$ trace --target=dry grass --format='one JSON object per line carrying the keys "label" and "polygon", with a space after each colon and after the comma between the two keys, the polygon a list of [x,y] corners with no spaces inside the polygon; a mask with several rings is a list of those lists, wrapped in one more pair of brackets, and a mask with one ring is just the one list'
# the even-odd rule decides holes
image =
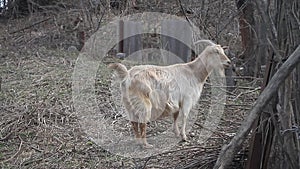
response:
{"label": "dry grass", "polygon": [[0,73],[2,78],[0,97],[1,102],[0,109],[0,115],[1,121],[0,126],[1,130],[0,135],[0,154],[1,168],[77,168],[81,167],[88,168],[99,168],[96,166],[102,166],[101,161],[106,158],[110,158],[108,153],[98,147],[87,139],[81,130],[77,119],[74,115],[74,110],[71,98],[71,77],[77,53],[69,53],[59,50],[49,50],[42,48],[33,52],[28,50],[24,53],[18,52],[7,52],[7,55],[1,57]]}
{"label": "dry grass", "polygon": [[[193,125],[192,130],[188,136],[191,142],[186,143],[181,143],[168,152],[145,159],[133,159],[116,156],[107,152],[88,139],[80,127],[79,121],[74,114],[74,110],[72,102],[71,89],[72,83],[71,78],[75,61],[77,57],[77,53],[70,53],[63,50],[48,50],[43,47],[38,50],[14,51],[4,51],[5,55],[1,56],[0,72],[2,79],[0,98],[0,115],[1,119],[0,128],[0,162],[1,168],[122,168],[130,168],[138,166],[142,167],[146,164],[150,168],[163,168],[168,167],[172,168],[191,165],[195,167],[203,166],[203,168],[210,168],[214,162],[222,145],[230,140],[243,119],[245,108],[249,108],[253,101],[257,95],[257,91],[242,94],[246,89],[240,89],[228,94],[228,104],[226,107],[225,114],[218,129],[205,146],[197,143],[199,131],[202,129],[201,122],[201,118]],[[115,119],[117,127],[124,124],[118,121],[117,114],[109,114],[110,110],[105,105],[109,97],[110,93],[108,89],[109,81],[105,79],[111,77],[103,64],[99,69],[96,84],[99,97],[98,102],[102,112],[107,114],[107,118]],[[208,108],[209,97],[209,93],[204,92],[201,102],[199,117],[204,115]],[[158,131],[153,124],[149,129],[153,136]],[[127,125],[126,129],[130,130],[130,126]],[[242,164],[242,160],[237,164]]]}
{"label": "dry grass", "polygon": [[[250,89],[248,84],[240,80],[239,85],[247,88],[240,88],[228,94],[227,104],[224,115],[218,129],[205,145],[199,143],[199,132],[203,129],[202,123],[209,106],[210,98],[208,92],[204,92],[200,102],[198,119],[188,136],[190,141],[186,143],[179,143],[169,151],[148,158],[140,159],[127,158],[111,154],[90,140],[80,126],[80,120],[76,117],[72,97],[72,75],[74,66],[78,53],[71,53],[63,49],[67,35],[62,32],[50,22],[50,27],[38,25],[42,33],[28,30],[8,36],[6,26],[0,24],[0,76],[2,80],[0,90],[0,168],[99,168],[103,169],[120,168],[212,168],[222,145],[228,142],[233,136],[245,116],[246,110],[250,108],[258,94],[258,90],[254,90],[257,85],[255,82]],[[113,103],[111,99],[110,84],[110,74],[105,65],[100,65],[95,82],[98,106],[105,117],[114,121],[115,127],[126,134],[131,134],[130,125],[122,117],[119,105]],[[245,160],[245,152],[240,152],[235,159],[234,167],[239,169]],[[162,121],[157,124],[151,123],[149,130],[150,135],[160,134],[157,125],[164,126],[166,122]],[[25,19],[8,23],[18,28],[23,26],[24,22],[32,22]],[[54,47],[48,40],[58,35],[60,39],[56,39]],[[39,20],[44,18],[34,18]]]}

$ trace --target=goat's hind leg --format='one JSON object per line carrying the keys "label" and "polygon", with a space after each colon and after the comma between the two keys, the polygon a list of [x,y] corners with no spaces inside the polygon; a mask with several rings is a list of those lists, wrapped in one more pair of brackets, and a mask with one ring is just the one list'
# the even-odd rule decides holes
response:
{"label": "goat's hind leg", "polygon": [[146,137],[146,123],[140,123],[141,136],[142,140],[142,141],[144,148],[152,148],[153,146],[147,142]]}
{"label": "goat's hind leg", "polygon": [[141,136],[138,130],[139,130],[139,123],[137,122],[131,121],[131,124],[134,131],[135,137],[139,145],[140,143],[141,145]]}
{"label": "goat's hind leg", "polygon": [[143,96],[143,101],[145,108],[145,110],[146,114],[141,115],[139,119],[142,119],[139,124],[141,132],[141,137],[144,148],[152,148],[153,146],[147,143],[146,136],[146,124],[149,120],[150,122],[151,114],[152,104],[149,98],[145,96],[144,98]]}

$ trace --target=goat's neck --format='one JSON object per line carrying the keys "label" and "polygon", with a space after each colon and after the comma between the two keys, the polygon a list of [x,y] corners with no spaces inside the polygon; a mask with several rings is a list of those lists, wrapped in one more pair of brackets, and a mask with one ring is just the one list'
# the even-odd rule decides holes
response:
{"label": "goat's neck", "polygon": [[207,59],[207,55],[206,53],[202,53],[199,57],[194,60],[195,61],[190,62],[190,66],[192,71],[194,75],[197,79],[199,83],[204,83],[209,75],[210,75],[212,71],[212,67],[208,64]]}

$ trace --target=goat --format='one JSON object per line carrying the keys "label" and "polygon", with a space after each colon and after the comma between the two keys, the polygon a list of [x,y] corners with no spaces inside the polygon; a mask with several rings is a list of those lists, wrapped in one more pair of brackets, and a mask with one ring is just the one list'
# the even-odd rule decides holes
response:
{"label": "goat", "polygon": [[[111,63],[107,68],[114,70],[119,78],[123,104],[128,114],[137,140],[140,141],[145,148],[151,148],[153,145],[148,144],[146,138],[146,123],[153,120],[167,116],[173,116],[174,121],[173,126],[173,130],[177,137],[181,135],[182,140],[186,141],[187,137],[185,131],[187,119],[189,113],[193,105],[195,105],[200,97],[204,83],[213,70],[217,68],[224,71],[224,67],[228,67],[230,65],[230,61],[220,45],[212,44],[206,47],[202,53],[194,60],[190,62],[166,66],[144,65],[135,66],[128,70],[123,64],[117,63]],[[182,127],[180,131],[177,123],[179,114],[182,114]]]}

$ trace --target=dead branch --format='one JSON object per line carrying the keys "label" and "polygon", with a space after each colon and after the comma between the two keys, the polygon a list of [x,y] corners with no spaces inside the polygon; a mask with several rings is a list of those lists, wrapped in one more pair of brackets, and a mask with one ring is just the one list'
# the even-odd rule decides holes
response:
{"label": "dead branch", "polygon": [[34,26],[42,23],[47,21],[51,19],[51,17],[50,17],[48,18],[47,18],[32,24],[23,28],[10,32],[8,33],[11,34],[12,34],[20,32],[30,28]]}
{"label": "dead branch", "polygon": [[263,78],[248,76],[232,76],[232,78],[237,79],[250,80],[254,79],[255,80],[263,80]]}
{"label": "dead branch", "polygon": [[223,137],[229,137],[225,134],[227,133],[216,131],[218,130],[212,130],[206,127],[199,123],[196,123],[194,124],[204,129],[205,130],[212,132],[218,135],[221,135]]}
{"label": "dead branch", "polygon": [[259,90],[262,88],[258,87],[252,90],[247,91],[239,93],[233,100],[234,101],[236,101],[240,96],[251,93],[259,91]]}
{"label": "dead branch", "polygon": [[300,62],[300,44],[295,51],[288,57],[287,61],[282,64],[282,65],[274,75],[267,86],[266,87],[258,98],[247,118],[242,125],[237,133],[237,134],[231,141],[228,145],[223,146],[223,147],[216,163],[214,167],[214,169],[223,169],[229,166],[233,159],[235,152],[239,149],[249,133],[253,124],[258,117],[260,112],[262,112],[263,109],[268,103],[278,90],[280,86],[292,71]]}

